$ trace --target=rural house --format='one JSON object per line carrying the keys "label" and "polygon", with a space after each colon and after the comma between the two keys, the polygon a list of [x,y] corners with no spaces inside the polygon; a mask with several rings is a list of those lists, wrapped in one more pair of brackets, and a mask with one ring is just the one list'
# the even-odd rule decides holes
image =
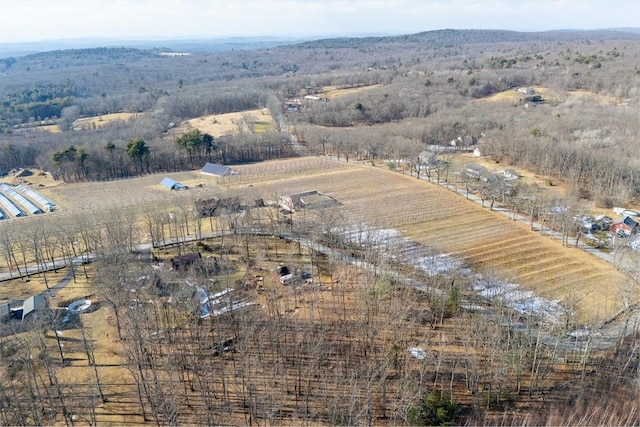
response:
{"label": "rural house", "polygon": [[304,192],[281,197],[279,205],[284,209],[292,212],[297,209],[318,209],[340,205],[337,200],[330,196],[319,193],[316,189]]}
{"label": "rural house", "polygon": [[202,169],[201,168],[201,173],[214,176],[221,177],[238,173],[234,171],[229,167],[221,164],[210,163],[206,163]]}
{"label": "rural house", "polygon": [[626,216],[622,219],[618,220],[611,223],[610,227],[610,231],[615,234],[621,235],[623,234],[629,236],[634,233],[638,231],[639,222],[637,222],[629,216]]}

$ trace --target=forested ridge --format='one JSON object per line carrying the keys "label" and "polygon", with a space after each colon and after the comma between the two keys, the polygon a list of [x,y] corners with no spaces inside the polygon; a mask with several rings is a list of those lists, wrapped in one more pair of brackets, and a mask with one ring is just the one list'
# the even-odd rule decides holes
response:
{"label": "forested ridge", "polygon": [[[467,137],[497,159],[572,182],[576,189],[587,188],[604,200],[638,198],[638,106],[640,71],[638,67],[638,35],[628,31],[563,31],[530,33],[490,30],[442,30],[403,36],[322,40],[261,50],[206,53],[172,56],[162,55],[162,49],[104,48],[57,51],[6,59],[0,87],[2,132],[0,170],[32,166],[54,171],[67,169],[66,179],[107,179],[145,172],[177,170],[195,165],[185,160],[186,152],[179,150],[165,134],[171,127],[195,116],[267,107],[281,117],[285,101],[325,87],[351,87],[380,85],[370,90],[327,102],[311,103],[297,113],[285,112],[311,151],[321,138],[323,149],[358,157],[373,149],[379,158],[394,152],[405,157],[429,144],[446,144],[457,137]],[[524,102],[508,107],[500,103],[476,102],[499,92],[534,85],[547,87],[551,94],[524,111]],[[72,131],[72,123],[78,118],[115,112],[141,113],[136,120],[114,123],[94,130]],[[244,139],[229,136],[218,141],[229,153],[220,153],[220,160],[234,161],[261,160],[265,154],[242,155],[243,149],[231,149]],[[136,166],[136,160],[126,155],[126,145],[134,138],[142,138],[150,150],[143,169]],[[260,137],[267,153],[292,154],[278,133]],[[85,152],[81,165],[68,157],[65,166],[52,162],[53,155],[71,148]],[[22,130],[40,123],[57,123],[64,132],[52,133]],[[319,125],[342,136],[321,136],[317,128],[305,131],[306,124]],[[570,97],[576,93],[590,93],[592,97]],[[406,127],[393,125],[406,121]],[[375,132],[366,131],[379,125]]]}

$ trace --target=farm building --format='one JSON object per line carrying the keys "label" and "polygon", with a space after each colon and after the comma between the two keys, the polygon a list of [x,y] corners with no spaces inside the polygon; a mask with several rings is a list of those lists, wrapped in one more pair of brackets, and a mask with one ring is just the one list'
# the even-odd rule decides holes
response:
{"label": "farm building", "polygon": [[170,259],[172,270],[177,271],[184,271],[193,264],[201,260],[203,258],[199,252],[189,254],[175,257]]}
{"label": "farm building", "polygon": [[160,184],[167,188],[171,190],[179,190],[188,189],[188,187],[168,177],[164,177],[160,183]]}
{"label": "farm building", "polygon": [[479,179],[484,176],[486,176],[488,172],[486,168],[480,165],[475,163],[472,163],[467,165],[464,171],[469,177],[473,177],[474,178]]}
{"label": "farm building", "polygon": [[615,234],[623,234],[628,236],[638,231],[639,227],[639,223],[637,222],[629,216],[626,216],[622,219],[618,220],[611,223],[610,227],[610,231]]}
{"label": "farm building", "polygon": [[284,209],[289,211],[293,211],[297,209],[318,209],[340,205],[338,201],[332,197],[318,192],[316,189],[304,192],[281,197],[279,205]]}
{"label": "farm building", "polygon": [[220,177],[229,175],[233,175],[238,172],[233,171],[230,167],[220,164],[206,163],[204,167],[201,169],[201,173]]}
{"label": "farm building", "polygon": [[520,176],[515,170],[511,169],[505,169],[502,173],[504,179],[509,180],[513,180],[518,179],[521,177]]}

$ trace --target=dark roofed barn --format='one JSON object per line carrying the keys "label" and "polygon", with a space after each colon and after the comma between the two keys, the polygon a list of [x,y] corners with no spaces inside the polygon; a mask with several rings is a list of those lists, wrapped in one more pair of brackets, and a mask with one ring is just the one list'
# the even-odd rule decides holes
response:
{"label": "dark roofed barn", "polygon": [[201,173],[220,177],[235,174],[235,173],[230,167],[220,164],[206,163],[204,167],[201,169]]}

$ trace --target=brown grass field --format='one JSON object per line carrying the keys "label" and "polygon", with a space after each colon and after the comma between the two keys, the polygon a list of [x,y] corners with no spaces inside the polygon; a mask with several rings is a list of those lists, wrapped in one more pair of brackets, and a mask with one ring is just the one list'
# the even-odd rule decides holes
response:
{"label": "brown grass field", "polygon": [[[208,115],[188,120],[184,122],[169,133],[179,135],[185,133],[192,129],[199,129],[202,133],[207,133],[215,137],[219,137],[225,135],[233,135],[243,133],[261,133],[275,130],[272,124],[273,120],[268,109],[264,108],[262,109],[250,110],[233,113]],[[253,125],[258,123],[258,127]]]}
{"label": "brown grass field", "polygon": [[336,99],[345,96],[358,93],[372,89],[377,88],[383,86],[378,84],[376,85],[365,86],[350,88],[340,88],[331,86],[327,86],[322,88],[323,92],[321,94],[323,98],[330,99]]}
{"label": "brown grass field", "polygon": [[[592,102],[604,106],[610,105],[617,106],[622,105],[621,100],[613,97],[599,94],[583,90],[575,90],[562,93],[557,92],[545,87],[539,86],[530,86],[538,93],[542,96],[545,101],[553,103],[569,103],[582,100]],[[515,105],[519,103],[526,95],[511,89],[496,93],[474,102],[490,101],[491,102],[508,102]]]}
{"label": "brown grass field", "polygon": [[42,193],[60,202],[61,210],[67,213],[116,210],[123,206],[151,207],[159,203],[202,198],[227,192],[243,195],[250,201],[254,198],[275,199],[279,196],[314,189],[334,197],[344,205],[338,210],[346,221],[396,229],[405,236],[439,252],[458,255],[478,270],[495,274],[502,279],[516,283],[550,300],[578,300],[578,318],[584,323],[598,323],[615,315],[620,309],[619,287],[624,279],[622,274],[609,264],[593,256],[530,231],[525,225],[511,221],[439,186],[377,167],[332,162],[322,159],[304,158],[233,167],[240,173],[218,184],[217,178],[201,175],[196,171],[171,174],[172,178],[188,185],[204,183],[204,187],[181,192],[171,192],[158,185],[164,175],[152,175],[123,181],[71,184],[44,189]]}
{"label": "brown grass field", "polygon": [[140,117],[145,113],[133,113],[121,112],[119,113],[114,113],[96,116],[81,118],[77,120],[73,123],[73,128],[78,130],[87,129],[93,129],[105,126],[108,124],[118,121],[122,121],[125,122],[132,118],[134,119]]}

